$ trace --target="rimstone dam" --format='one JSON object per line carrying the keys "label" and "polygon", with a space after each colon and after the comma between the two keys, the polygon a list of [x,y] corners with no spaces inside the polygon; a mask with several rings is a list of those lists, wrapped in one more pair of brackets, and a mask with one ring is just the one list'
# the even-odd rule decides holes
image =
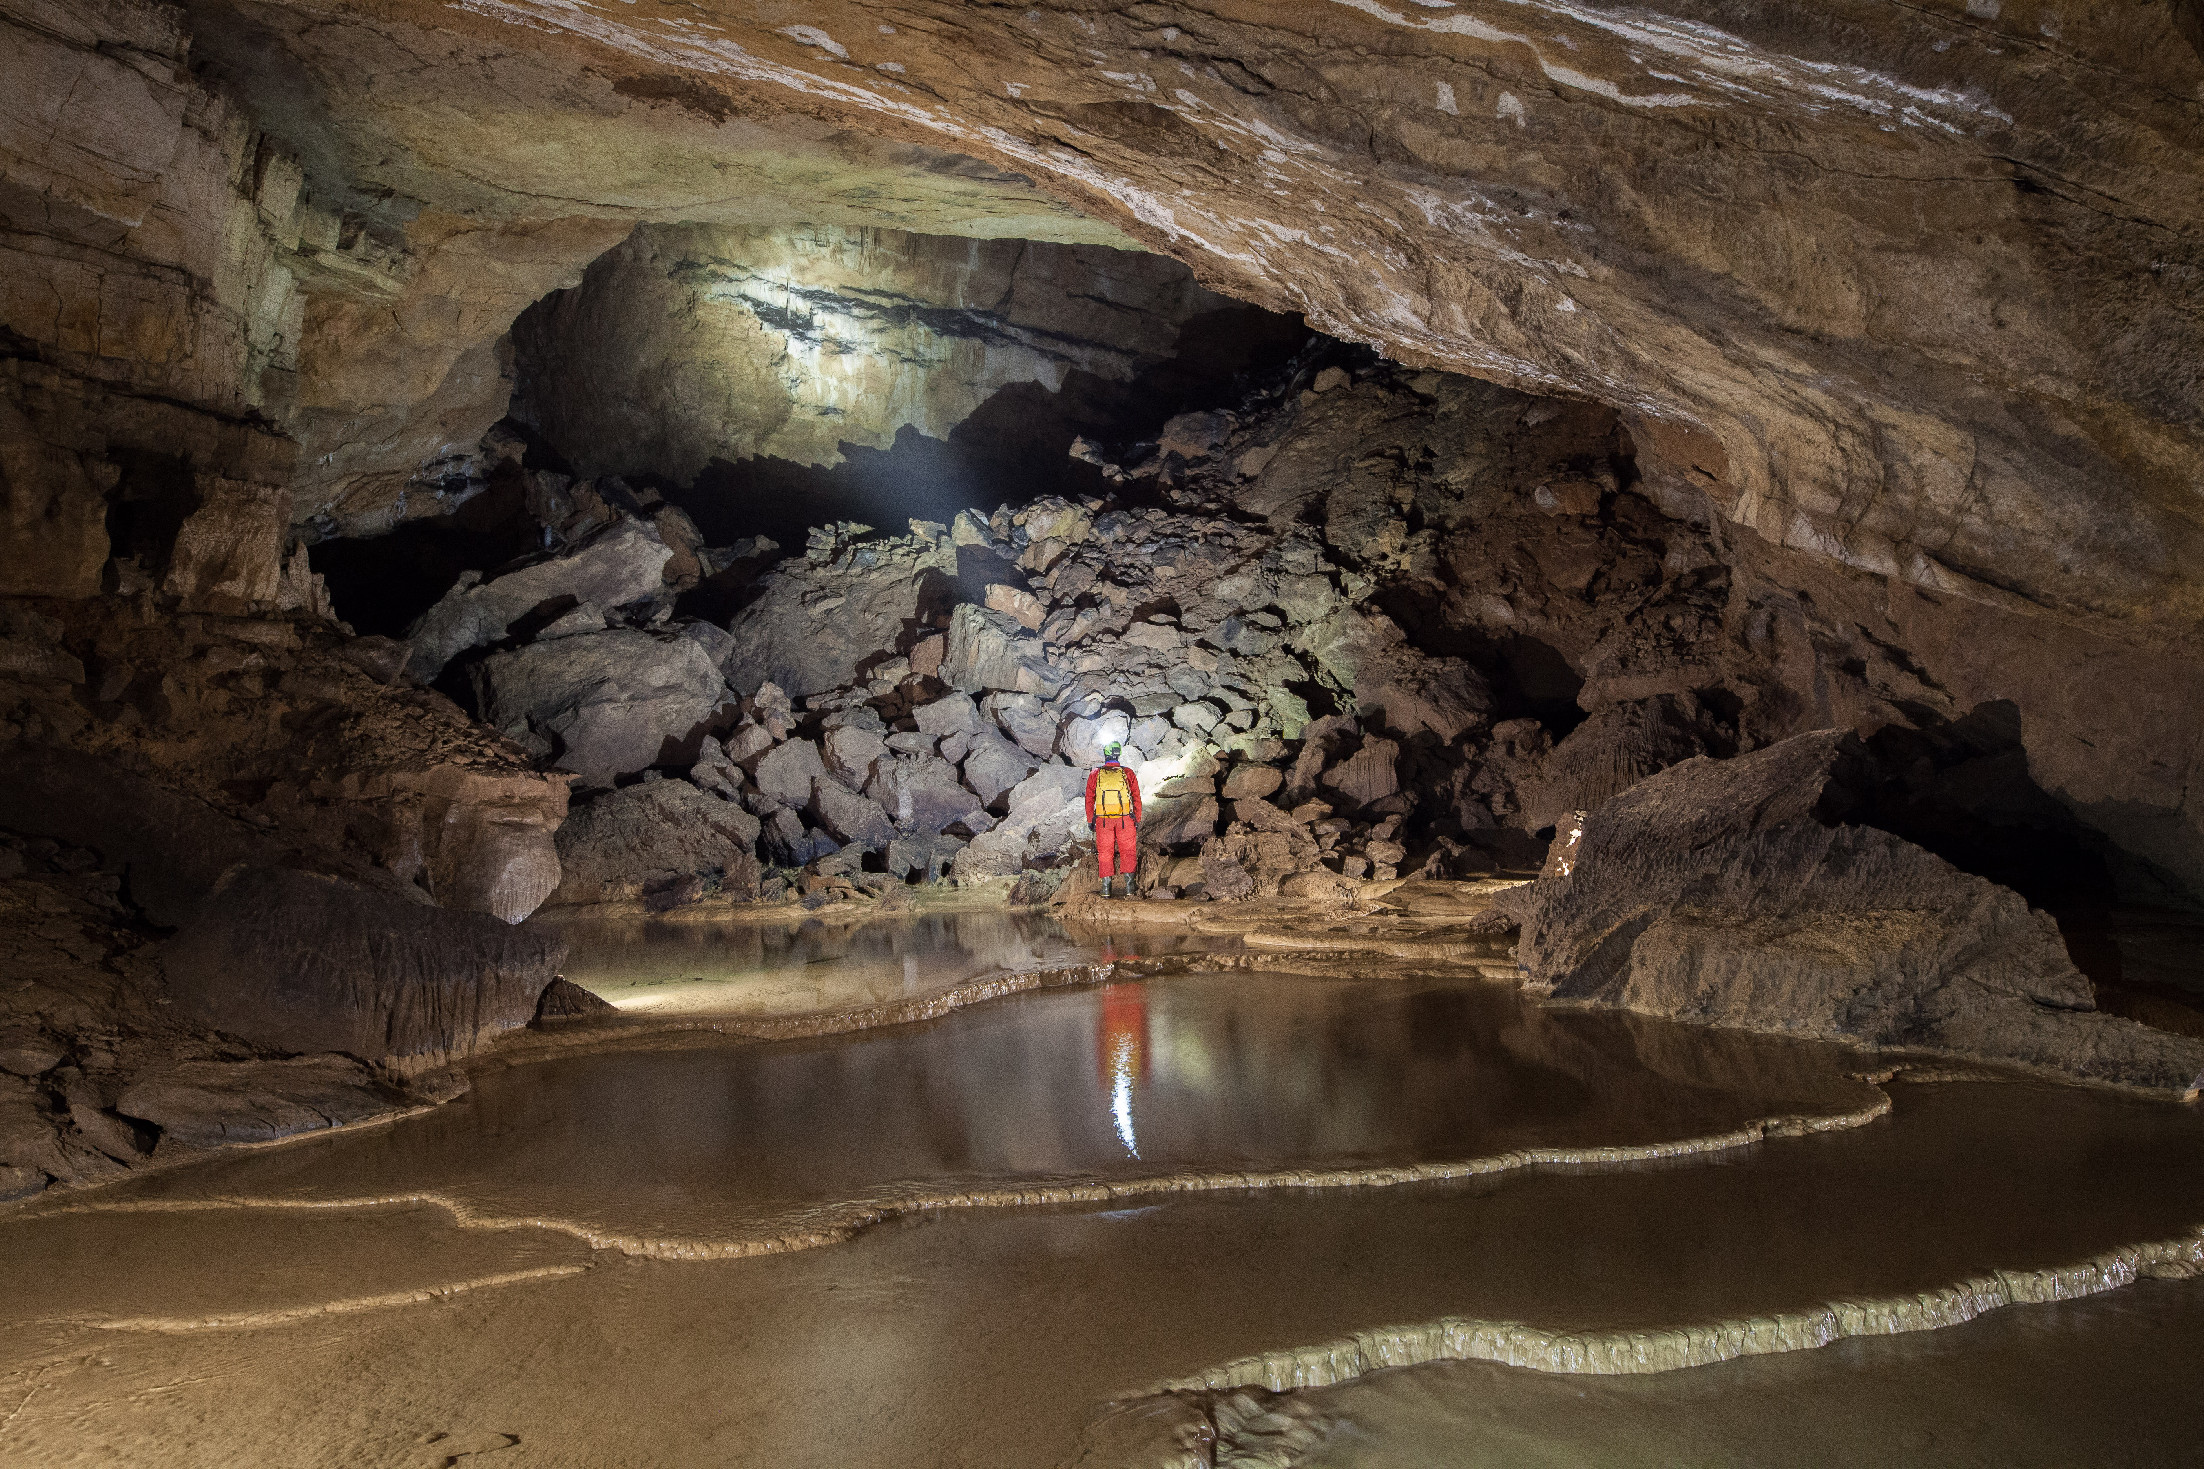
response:
{"label": "rimstone dam", "polygon": [[1575,1466],[2180,1466],[2204,1452],[2204,0],[1034,0],[0,0],[0,1464],[279,1469],[1571,1469]]}

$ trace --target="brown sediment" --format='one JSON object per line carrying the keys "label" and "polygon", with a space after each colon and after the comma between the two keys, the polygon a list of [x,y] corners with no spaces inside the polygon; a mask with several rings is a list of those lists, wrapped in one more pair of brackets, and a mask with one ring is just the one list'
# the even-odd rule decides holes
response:
{"label": "brown sediment", "polygon": [[427,1191],[332,1199],[220,1198],[197,1200],[131,1200],[73,1205],[53,1213],[186,1212],[222,1209],[352,1210],[412,1206],[441,1208],[461,1228],[492,1230],[538,1229],[566,1234],[592,1247],[638,1258],[669,1261],[725,1260],[785,1254],[845,1243],[864,1230],[904,1216],[931,1211],[1013,1208],[1108,1202],[1165,1195],[1287,1188],[1312,1189],[1377,1188],[1488,1177],[1532,1169],[1629,1165],[1729,1152],[1765,1141],[1863,1127],[1889,1114],[1892,1101],[1878,1089],[1874,1103],[1851,1111],[1821,1115],[1784,1115],[1760,1119],[1723,1133],[1646,1144],[1524,1148],[1463,1161],[1332,1169],[1192,1170],[1115,1180],[1071,1179],[968,1190],[890,1190],[887,1197],[819,1208],[806,1224],[778,1233],[715,1240],[641,1236],[602,1229],[557,1217],[499,1215],[443,1194]]}
{"label": "brown sediment", "polygon": [[309,1319],[417,1304],[426,1304],[473,1292],[578,1275],[592,1268],[583,1264],[568,1264],[501,1272],[473,1279],[279,1309],[196,1316],[148,1316],[86,1319],[71,1323],[98,1330],[173,1334],[198,1331],[259,1329],[283,1326]]}
{"label": "brown sediment", "polygon": [[[875,1005],[795,1013],[781,1016],[652,1018],[627,1016],[568,1024],[555,1030],[514,1033],[489,1060],[509,1064],[535,1059],[547,1053],[591,1049],[611,1049],[636,1042],[662,1046],[668,1038],[686,1035],[766,1041],[809,1039],[937,1019],[968,1006],[1027,992],[1107,982],[1119,974],[1120,962],[1105,962],[987,975],[929,995]],[[1137,966],[1140,978],[1157,972],[1155,965]]]}
{"label": "brown sediment", "polygon": [[1957,1326],[2004,1307],[2081,1299],[2121,1288],[2143,1278],[2188,1279],[2204,1273],[2204,1224],[2176,1238],[2120,1246],[2076,1263],[2036,1269],[1997,1269],[1919,1293],[1830,1302],[1814,1308],[1669,1328],[1604,1331],[1556,1331],[1521,1322],[1448,1317],[1425,1323],[1373,1328],[1321,1344],[1240,1358],[1188,1377],[1159,1383],[1122,1401],[1251,1387],[1280,1391],[1337,1385],[1382,1369],[1451,1361],[1483,1361],[1557,1374],[1614,1375],[1665,1372],[1755,1356],[1816,1349],[1852,1337],[1892,1335]]}

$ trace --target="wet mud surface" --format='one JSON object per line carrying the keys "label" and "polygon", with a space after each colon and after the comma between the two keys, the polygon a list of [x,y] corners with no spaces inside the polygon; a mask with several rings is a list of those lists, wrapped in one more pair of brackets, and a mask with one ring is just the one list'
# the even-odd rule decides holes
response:
{"label": "wet mud surface", "polygon": [[[1449,1316],[1571,1332],[1662,1331],[1948,1288],[1983,1271],[2045,1272],[2204,1225],[2204,1120],[2195,1109],[2022,1082],[1864,1087],[1829,1053],[1609,1017],[1549,1014],[1476,982],[1319,980],[1271,975],[1201,976],[1017,996],[919,1026],[831,1040],[573,1056],[484,1074],[469,1099],[393,1127],[245,1156],[0,1220],[0,1248],[33,1264],[38,1288],[8,1293],[0,1394],[12,1456],[30,1464],[171,1463],[506,1464],[1025,1465],[1166,1463],[1192,1406],[1214,1411],[1218,1395],[1148,1396],[1232,1364]],[[2147,1281],[2079,1302],[1994,1309],[1970,1324],[1632,1378],[1568,1376],[1468,1362],[1373,1373],[1277,1399],[1297,1439],[1265,1462],[1352,1465],[1621,1462],[1636,1436],[1670,1462],[1767,1462],[1764,1445],[1857,1411],[1890,1416],[1885,1456],[1854,1446],[1850,1462],[2071,1463],[2083,1424],[2129,1422],[2139,1464],[2182,1423],[2182,1408],[2151,1397],[2165,1373],[2112,1368],[2204,1347],[2204,1285]],[[1292,1172],[1712,1135],[1771,1111],[1833,1116],[1888,1093],[1892,1110],[1838,1129],[1635,1163],[1533,1164],[1451,1181],[1307,1188]],[[767,1258],[672,1258],[631,1246],[660,1238],[728,1240],[918,1181],[944,1203]],[[1026,1207],[955,1207],[946,1189],[1198,1174],[1202,1189]],[[590,1249],[575,1220],[621,1234],[631,1247]],[[1243,1422],[1213,1462],[1265,1443]],[[2000,1427],[2074,1413],[2043,1435]],[[2043,1385],[2062,1361],[2072,1388],[2053,1400]],[[2076,1290],[2123,1282],[2075,1271]]]}

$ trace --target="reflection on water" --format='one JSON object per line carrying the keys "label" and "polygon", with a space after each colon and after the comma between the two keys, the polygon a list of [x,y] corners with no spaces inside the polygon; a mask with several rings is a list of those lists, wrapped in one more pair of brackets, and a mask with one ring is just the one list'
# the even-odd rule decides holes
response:
{"label": "reflection on water", "polygon": [[[853,925],[830,925],[795,913],[781,923],[602,915],[546,918],[570,944],[565,976],[633,1014],[760,1017],[883,1004],[929,996],[984,977],[1135,957],[1130,945],[1113,943],[1106,935],[1074,939],[1052,920],[1032,913],[976,911],[884,917]],[[1141,944],[1143,952],[1171,952],[1195,942],[1182,939]]]}
{"label": "reflection on water", "polygon": [[878,1199],[905,1185],[957,1188],[1191,1171],[1326,1168],[1462,1160],[1527,1147],[1654,1143],[1724,1132],[1773,1113],[1854,1111],[1875,1094],[1847,1078],[1833,1054],[1603,1016],[1541,1011],[1504,987],[1442,979],[1339,980],[1228,974],[1050,991],[970,1007],[939,1021],[811,1041],[569,1056],[482,1075],[470,1097],[385,1131],[309,1142],[179,1175],[174,1187],[338,1197],[439,1191],[506,1213],[582,1218],[631,1234],[725,1237],[800,1218],[812,1207]]}
{"label": "reflection on water", "polygon": [[1097,1023],[1097,1053],[1102,1075],[1111,1087],[1111,1109],[1119,1139],[1133,1158],[1140,1157],[1132,1116],[1133,1085],[1146,1078],[1148,1063],[1148,1038],[1145,984],[1137,981],[1107,985],[1101,991]]}

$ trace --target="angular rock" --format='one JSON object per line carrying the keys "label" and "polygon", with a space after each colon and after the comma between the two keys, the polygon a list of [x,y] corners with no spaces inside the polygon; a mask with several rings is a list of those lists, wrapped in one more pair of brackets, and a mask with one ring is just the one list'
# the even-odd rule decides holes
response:
{"label": "angular rock", "polygon": [[967,844],[964,840],[939,833],[898,836],[889,846],[886,858],[887,871],[901,880],[938,881],[944,872],[951,869],[958,854]]}
{"label": "angular rock", "polygon": [[1031,592],[1012,586],[997,583],[986,586],[984,598],[985,606],[990,610],[1008,615],[1029,631],[1038,631],[1046,614],[1046,608]]}
{"label": "angular rock", "polygon": [[654,526],[624,519],[566,553],[486,581],[456,586],[406,631],[410,649],[406,671],[419,682],[432,683],[450,660],[468,649],[487,646],[508,636],[517,624],[542,610],[583,603],[612,608],[659,595],[666,589],[663,572],[672,553]]}
{"label": "angular rock", "polygon": [[818,748],[808,740],[792,739],[770,749],[752,764],[751,775],[761,793],[786,807],[801,808],[810,801],[813,781],[827,772]]}
{"label": "angular rock", "polygon": [[1284,774],[1275,767],[1264,765],[1240,765],[1233,770],[1226,780],[1221,793],[1225,798],[1234,800],[1267,798],[1277,792],[1284,783]]}
{"label": "angular rock", "polygon": [[1178,798],[1159,797],[1146,803],[1141,826],[1141,837],[1144,842],[1163,849],[1176,848],[1207,840],[1215,834],[1220,812],[1218,802],[1213,796],[1197,794]]}
{"label": "angular rock", "polygon": [[1802,735],[1733,760],[1692,759],[1643,780],[1590,815],[1568,872],[1501,894],[1500,905],[1523,924],[1518,951],[1529,985],[1567,1001],[1612,1006],[1685,1021],[2015,1064],[2080,1079],[2192,1094],[2204,1069],[2204,1041],[2162,1032],[2095,1011],[2092,986],[2071,964],[2054,921],[2014,894],[1884,831],[1826,821],[1847,800],[1843,766],[1858,750],[1846,731]]}
{"label": "angular rock", "polygon": [[179,1012],[263,1046],[296,1052],[335,1051],[404,1067],[469,1054],[503,1029],[524,1024],[566,953],[557,937],[483,915],[433,908],[294,869],[239,867],[223,877],[194,920],[161,947],[160,961]]}
{"label": "angular rock", "polygon": [[532,1025],[539,1027],[567,1020],[597,1018],[618,1014],[617,1007],[594,993],[560,976],[554,979],[545,989],[539,999]]}
{"label": "angular rock", "polygon": [[821,775],[815,779],[808,811],[818,825],[843,845],[870,851],[884,851],[896,835],[894,827],[878,803],[850,789],[831,776]]}
{"label": "angular rock", "polygon": [[985,731],[971,737],[968,751],[963,762],[964,779],[985,806],[993,807],[1039,763],[1009,741],[991,731]]}
{"label": "angular rock", "polygon": [[1064,722],[1060,739],[1063,753],[1074,766],[1085,769],[1102,763],[1104,748],[1110,743],[1129,744],[1132,725],[1130,716],[1112,710],[1090,718],[1074,718]]}
{"label": "angular rock", "polygon": [[999,690],[1053,697],[1065,682],[1064,676],[1048,664],[1043,644],[1015,618],[967,603],[956,608],[950,623],[940,677],[951,686],[969,693]]}
{"label": "angular rock", "polygon": [[776,866],[796,868],[839,853],[839,845],[823,833],[806,827],[800,816],[792,808],[780,807],[764,820],[759,843],[761,856]]}
{"label": "angular rock", "polygon": [[581,777],[586,785],[610,785],[617,777],[660,763],[689,763],[707,724],[726,696],[726,683],[704,650],[691,639],[617,629],[544,642],[489,657],[472,671],[485,721],[526,744],[531,738],[548,749],[552,763]]}
{"label": "angular rock", "polygon": [[887,743],[875,731],[852,725],[844,725],[826,730],[822,741],[824,766],[851,787],[861,788],[871,781],[878,767],[890,758]]}
{"label": "angular rock", "polygon": [[1366,807],[1394,794],[1400,789],[1396,766],[1400,748],[1396,741],[1367,737],[1355,753],[1326,772],[1321,779],[1322,785],[1337,794],[1349,809]]}
{"label": "angular rock", "polygon": [[1041,759],[1046,759],[1055,751],[1059,732],[1059,718],[1035,695],[1022,693],[998,693],[989,696],[983,703],[983,712],[1001,728],[1020,748]]}
{"label": "angular rock", "polygon": [[746,719],[724,741],[724,750],[730,762],[746,770],[752,769],[758,757],[772,749],[775,743],[775,736],[761,724]]}
{"label": "angular rock", "polygon": [[872,784],[867,786],[866,794],[879,803],[900,833],[934,833],[981,810],[986,803],[959,780],[956,769],[937,756],[922,755],[885,762]]}
{"label": "angular rock", "polygon": [[915,708],[912,714],[921,732],[936,738],[962,733],[977,733],[988,726],[971,695],[961,691],[954,691],[941,698]]}
{"label": "angular rock", "polygon": [[730,898],[745,902],[757,897],[759,872],[754,849],[761,827],[759,819],[739,806],[684,781],[666,779],[613,790],[575,808],[556,836],[563,876],[553,902],[569,904],[635,900],[691,877],[705,878]]}

